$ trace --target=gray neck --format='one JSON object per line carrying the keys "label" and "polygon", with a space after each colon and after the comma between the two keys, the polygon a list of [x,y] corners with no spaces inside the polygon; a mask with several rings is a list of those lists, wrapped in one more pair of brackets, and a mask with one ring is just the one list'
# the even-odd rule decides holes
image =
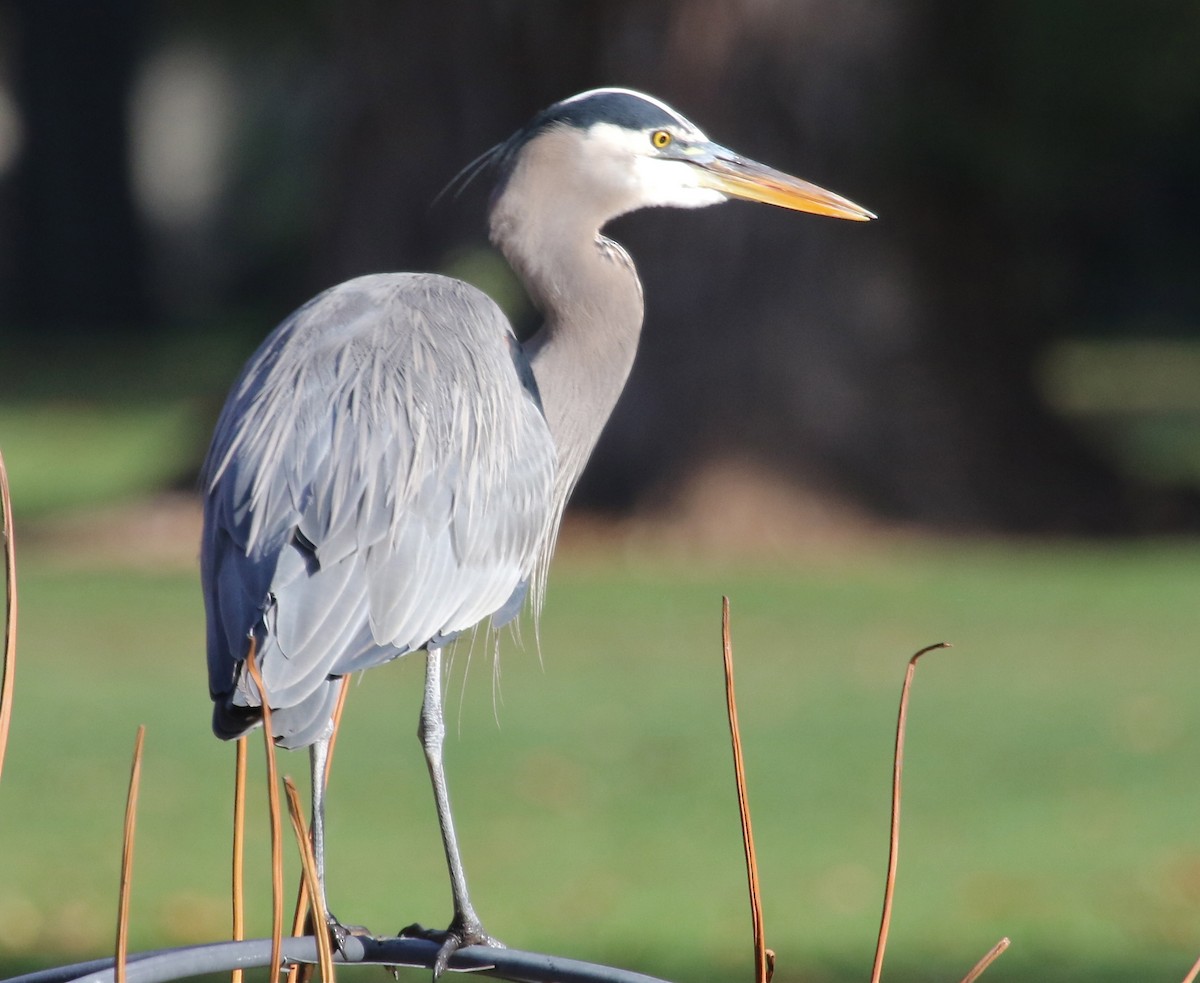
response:
{"label": "gray neck", "polygon": [[512,177],[491,213],[491,236],[515,270],[545,318],[544,326],[523,345],[539,388],[548,425],[558,451],[559,468],[556,484],[556,506],[563,508],[625,384],[635,356],[643,318],[642,290],[631,260],[619,245],[599,235],[600,217],[572,213],[569,193],[560,197],[553,188],[521,189],[519,169]]}

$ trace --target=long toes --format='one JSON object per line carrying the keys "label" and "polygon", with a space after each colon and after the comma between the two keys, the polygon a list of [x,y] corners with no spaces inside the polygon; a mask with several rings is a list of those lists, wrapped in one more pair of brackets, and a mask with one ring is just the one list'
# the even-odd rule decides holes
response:
{"label": "long toes", "polygon": [[457,921],[444,931],[428,929],[418,923],[403,928],[398,934],[403,938],[420,938],[439,943],[439,949],[434,963],[433,974],[435,980],[444,973],[452,956],[460,949],[478,945],[504,949],[504,944],[486,934],[478,922],[468,925],[462,924]]}
{"label": "long toes", "polygon": [[486,937],[477,940],[465,938],[456,931],[447,931],[435,959],[433,970],[433,977],[436,981],[447,968],[450,958],[461,948],[465,948],[471,945],[483,944],[492,941]]}
{"label": "long toes", "polygon": [[438,951],[433,968],[433,977],[436,981],[446,970],[449,960],[457,950],[463,946],[462,940],[452,932],[448,932]]}
{"label": "long toes", "polygon": [[397,934],[397,938],[404,938],[423,939],[433,941],[440,941],[443,933],[437,930],[428,929],[418,922],[416,922],[400,929]]}

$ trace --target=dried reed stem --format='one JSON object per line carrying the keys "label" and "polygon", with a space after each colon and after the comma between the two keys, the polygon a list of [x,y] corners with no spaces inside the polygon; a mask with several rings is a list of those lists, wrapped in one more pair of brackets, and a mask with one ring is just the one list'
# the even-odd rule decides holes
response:
{"label": "dried reed stem", "polygon": [[337,741],[342,717],[349,690],[350,676],[343,676],[338,697],[332,718],[333,725],[324,769],[323,780],[327,784],[331,773],[332,763]]}
{"label": "dried reed stem", "polygon": [[[248,738],[244,735],[236,740],[235,782],[234,795],[232,859],[232,925],[234,941],[241,941],[245,938],[244,929],[244,859],[245,795],[248,748]],[[242,983],[243,971],[240,967],[231,971],[231,983]]]}
{"label": "dried reed stem", "polygon": [[132,867],[133,859],[137,804],[145,729],[145,725],[139,725],[136,736],[128,789],[124,825],[115,957],[115,983],[125,983]]}
{"label": "dried reed stem", "polygon": [[[291,933],[292,937],[303,937],[308,922],[309,906],[309,891],[306,877],[302,877],[298,888]],[[286,983],[307,983],[311,976],[311,966],[294,963],[289,966]],[[314,919],[314,933],[317,931]]]}
{"label": "dried reed stem", "polygon": [[[314,853],[305,821],[301,812],[301,806],[298,792],[290,778],[284,777],[284,785],[288,801],[289,811],[300,854],[304,881],[307,885],[310,897],[319,897],[318,875]],[[323,924],[314,928],[322,979],[326,983],[335,982],[330,935]]]}
{"label": "dried reed stem", "polygon": [[15,543],[13,529],[12,508],[7,473],[2,453],[0,455],[0,535],[3,539],[5,586],[5,616],[2,654],[0,652],[0,775],[2,775],[12,714],[16,651],[17,604],[15,558]]}
{"label": "dried reed stem", "polygon": [[[343,676],[339,693],[332,718],[333,724],[322,779],[327,787],[342,716],[349,689],[350,676]],[[304,934],[309,911],[310,898],[307,880],[302,878],[297,893],[292,929],[292,937],[298,937]],[[299,964],[293,964],[289,970],[287,983],[307,983],[308,974]],[[314,918],[314,932],[320,931]]]}
{"label": "dried reed stem", "polygon": [[727,708],[733,755],[735,775],[749,893],[752,920],[756,983],[770,983],[774,970],[775,953],[766,947],[757,864],[745,778],[744,765],[734,690],[733,663],[730,624],[730,604],[727,596],[722,598],[722,640]]}
{"label": "dried reed stem", "polygon": [[870,983],[879,983],[890,924],[898,854],[900,818],[901,784],[906,721],[909,695],[912,681],[919,658],[928,652],[937,649],[950,647],[948,643],[940,642],[923,648],[910,658],[901,692],[895,743],[889,850],[889,855],[881,920]]}
{"label": "dried reed stem", "polygon": [[256,640],[251,636],[246,660],[247,668],[259,692],[263,717],[263,729],[265,745],[268,788],[268,800],[271,840],[272,882],[272,944],[271,967],[272,979],[278,974],[282,960],[283,887],[283,871],[281,817],[275,749],[268,695],[255,662]]}
{"label": "dried reed stem", "polygon": [[1191,967],[1189,972],[1182,982],[1184,983],[1194,983],[1200,975],[1200,959]]}
{"label": "dried reed stem", "polygon": [[960,983],[974,983],[982,974],[1010,945],[1010,938],[1004,937],[986,953],[963,979]]}

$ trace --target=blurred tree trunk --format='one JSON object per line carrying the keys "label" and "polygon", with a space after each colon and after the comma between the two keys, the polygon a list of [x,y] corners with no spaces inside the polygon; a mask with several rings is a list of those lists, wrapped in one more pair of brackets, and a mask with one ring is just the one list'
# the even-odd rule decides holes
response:
{"label": "blurred tree trunk", "polygon": [[330,16],[342,116],[337,122],[317,265],[322,283],[374,269],[439,266],[465,229],[484,239],[483,194],[475,189],[458,204],[427,205],[456,170],[555,99],[598,85],[624,85],[653,92],[683,111],[718,141],[853,198],[882,215],[868,226],[737,204],[693,212],[644,212],[618,220],[610,232],[630,248],[646,284],[647,320],[640,360],[578,493],[587,504],[622,508],[662,493],[689,467],[710,456],[750,450],[798,480],[856,500],[890,517],[972,528],[1100,532],[1196,525],[1195,500],[1126,483],[1045,408],[1032,380],[1034,359],[1070,315],[1077,287],[1035,214],[1018,213],[993,184],[1008,162],[990,156],[988,126],[1002,134],[1006,37],[994,30],[999,4],[910,3],[882,8],[865,0],[718,0],[444,3],[347,0]]}
{"label": "blurred tree trunk", "polygon": [[25,129],[13,196],[17,234],[10,302],[17,325],[28,330],[30,337],[45,341],[47,332],[145,328],[148,312],[143,243],[130,183],[128,119],[130,92],[140,50],[144,12],[141,0],[110,0],[104,4],[73,0],[17,0],[12,21],[16,36],[16,93]]}

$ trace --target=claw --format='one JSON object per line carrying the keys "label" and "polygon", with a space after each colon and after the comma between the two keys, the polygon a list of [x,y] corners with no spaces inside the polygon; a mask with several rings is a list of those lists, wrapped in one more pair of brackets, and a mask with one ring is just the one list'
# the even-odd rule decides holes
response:
{"label": "claw", "polygon": [[433,968],[433,977],[436,981],[447,968],[449,960],[460,949],[478,945],[496,948],[506,948],[503,943],[487,935],[482,926],[477,920],[468,925],[456,918],[449,928],[443,931],[427,929],[418,923],[405,927],[398,933],[400,938],[420,938],[440,944]]}
{"label": "claw", "polygon": [[496,948],[505,948],[504,944],[485,934],[474,935],[461,931],[447,931],[434,962],[433,977],[436,981],[446,969],[450,958],[461,948],[478,945]]}
{"label": "claw", "polygon": [[[331,912],[326,912],[324,920],[333,948],[345,956],[345,946],[347,939],[351,936],[372,937],[370,931],[366,927],[357,925],[343,925]],[[309,931],[313,930],[311,914],[308,922]]]}
{"label": "claw", "polygon": [[327,914],[325,921],[331,943],[335,951],[340,952],[344,954],[344,947],[349,934],[346,928],[331,914]]}

